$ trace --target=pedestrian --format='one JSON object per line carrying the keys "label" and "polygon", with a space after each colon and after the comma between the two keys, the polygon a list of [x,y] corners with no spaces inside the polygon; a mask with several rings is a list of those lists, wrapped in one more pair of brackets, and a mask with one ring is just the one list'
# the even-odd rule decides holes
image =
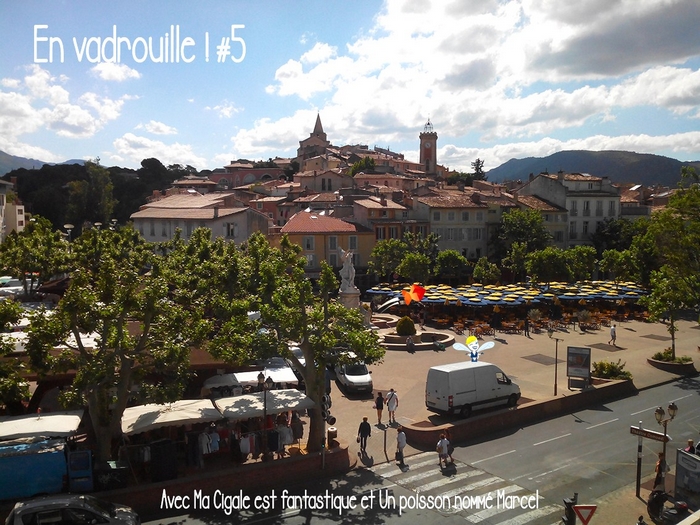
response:
{"label": "pedestrian", "polygon": [[658,452],[658,460],[655,467],[655,476],[653,490],[665,491],[665,486],[664,479],[666,474],[670,469],[666,463],[665,458],[664,452]]}
{"label": "pedestrian", "polygon": [[360,450],[362,454],[366,454],[366,450],[367,440],[371,435],[371,427],[368,421],[368,417],[363,417],[363,420],[360,424],[358,430],[358,441],[360,445]]}
{"label": "pedestrian", "polygon": [[643,515],[640,515],[638,519],[638,520],[635,525],[647,525],[644,519]]}
{"label": "pedestrian", "polygon": [[394,389],[391,388],[385,399],[388,411],[389,419],[389,424],[396,423],[395,412],[398,406],[399,402],[398,396]]}
{"label": "pedestrian", "polygon": [[697,453],[696,452],[696,448],[694,445],[693,439],[688,439],[687,441],[687,445],[683,450],[688,453],[693,454]]}
{"label": "pedestrian", "polygon": [[415,352],[415,344],[413,338],[409,335],[406,340],[406,344],[407,350],[410,354]]}
{"label": "pedestrian", "polygon": [[382,414],[384,406],[385,401],[383,397],[381,392],[378,392],[377,396],[375,400],[375,408],[377,412],[378,424],[379,425],[381,425]]}
{"label": "pedestrian", "polygon": [[616,325],[612,323],[610,330],[610,340],[608,344],[612,344],[613,346],[617,346],[616,343]]}
{"label": "pedestrian", "polygon": [[397,429],[397,447],[396,451],[395,458],[399,463],[399,467],[402,469],[406,466],[404,462],[404,449],[406,445],[406,436],[403,430],[403,427],[399,426]]}
{"label": "pedestrian", "polygon": [[525,336],[530,337],[529,328],[530,328],[529,321],[529,317],[526,315],[524,319],[524,332]]}
{"label": "pedestrian", "polygon": [[448,464],[447,461],[449,444],[449,440],[446,438],[444,433],[441,433],[439,441],[437,443],[436,448],[439,458],[439,466],[442,470],[442,466],[443,460],[446,468]]}

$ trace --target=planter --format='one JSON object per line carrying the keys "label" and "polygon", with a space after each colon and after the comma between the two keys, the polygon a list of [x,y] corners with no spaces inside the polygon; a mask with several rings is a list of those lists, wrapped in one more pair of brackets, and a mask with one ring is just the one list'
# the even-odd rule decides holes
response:
{"label": "planter", "polygon": [[[389,343],[401,344],[406,345],[406,339],[410,336],[400,336],[396,334],[385,334],[384,337],[384,342]],[[422,334],[423,333],[419,332],[412,336],[414,343],[422,343]]]}
{"label": "planter", "polygon": [[658,369],[681,376],[694,376],[698,374],[693,362],[683,363],[677,363],[655,360],[648,357],[647,362],[651,365]]}

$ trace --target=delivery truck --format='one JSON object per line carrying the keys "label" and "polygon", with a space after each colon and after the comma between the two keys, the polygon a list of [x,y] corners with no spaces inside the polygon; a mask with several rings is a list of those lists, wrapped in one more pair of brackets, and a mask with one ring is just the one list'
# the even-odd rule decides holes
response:
{"label": "delivery truck", "polygon": [[42,494],[51,494],[60,492],[67,487],[68,476],[66,446],[66,439],[47,439],[38,441],[28,440],[21,440],[5,443],[0,443],[0,500],[20,499]]}
{"label": "delivery truck", "polygon": [[469,417],[474,410],[502,405],[515,406],[521,395],[519,386],[512,382],[500,368],[490,363],[478,361],[476,362],[461,362],[431,367],[428,372],[426,383],[425,402],[428,409],[439,413],[458,414],[462,417]]}

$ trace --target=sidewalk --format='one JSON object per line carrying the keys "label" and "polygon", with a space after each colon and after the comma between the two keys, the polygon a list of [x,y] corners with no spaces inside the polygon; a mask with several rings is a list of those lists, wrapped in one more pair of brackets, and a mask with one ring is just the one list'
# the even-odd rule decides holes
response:
{"label": "sidewalk", "polygon": [[[568,388],[566,373],[566,346],[591,347],[592,361],[621,361],[632,374],[635,387],[645,389],[677,379],[674,374],[655,368],[645,361],[655,353],[670,346],[670,335],[665,324],[630,321],[617,324],[617,348],[607,344],[609,338],[609,328],[583,333],[577,330],[556,331],[551,340],[546,332],[529,335],[498,333],[483,340],[496,342],[495,347],[485,352],[481,359],[498,365],[520,387],[524,402],[531,400],[545,400],[554,397],[554,356],[558,346],[557,396],[574,395]],[[425,408],[424,398],[425,380],[428,368],[432,366],[465,360],[465,354],[448,347],[445,352],[419,351],[412,354],[402,351],[388,351],[382,364],[371,366],[375,392],[380,391],[385,393],[392,387],[398,392],[400,401],[397,413],[397,422],[403,424],[443,420]],[[341,440],[350,444],[351,457],[357,458],[359,466],[369,466],[394,459],[396,427],[378,426],[372,398],[347,397],[333,384],[333,414],[337,419],[338,436]],[[634,483],[597,502],[599,507],[591,524],[629,525],[635,523],[639,515],[646,515],[645,502],[636,498]],[[676,354],[692,357],[700,370],[700,330],[695,322],[679,321],[676,336]],[[359,446],[355,441],[359,424],[363,416],[367,416],[373,425],[372,436],[368,443],[367,458],[359,458]],[[409,446],[406,450],[407,457],[419,451]],[[466,335],[456,335],[456,342],[464,342]],[[386,409],[383,414],[383,424],[389,422]],[[649,490],[642,487],[642,497],[646,498]],[[450,332],[429,327],[427,331]],[[383,328],[380,333],[393,331]]]}

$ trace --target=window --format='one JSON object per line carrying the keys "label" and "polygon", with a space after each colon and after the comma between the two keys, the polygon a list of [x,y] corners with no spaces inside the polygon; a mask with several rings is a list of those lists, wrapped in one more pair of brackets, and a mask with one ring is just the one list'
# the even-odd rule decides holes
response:
{"label": "window", "polygon": [[483,222],[484,218],[483,216],[483,212],[482,211],[478,211],[477,213],[476,211],[476,221],[479,222]]}
{"label": "window", "polygon": [[167,221],[163,220],[162,222],[161,220],[161,236],[163,237],[167,237]]}
{"label": "window", "polygon": [[469,220],[469,212],[467,211],[462,211],[461,213],[461,217],[463,222],[468,222]]}
{"label": "window", "polygon": [[256,202],[256,209],[261,210],[263,207],[263,203],[261,202]]}
{"label": "window", "polygon": [[614,216],[616,207],[615,205],[615,201],[610,201],[609,203],[609,207],[608,216]]}
{"label": "window", "polygon": [[577,201],[573,200],[575,201],[571,201],[570,215],[573,216],[577,216],[578,212],[577,211]]}
{"label": "window", "polygon": [[329,178],[328,181],[328,191],[332,191],[332,179]]}
{"label": "window", "polygon": [[563,232],[560,230],[559,230],[555,232],[554,236],[554,240],[557,242],[563,242],[564,238],[563,237]]}
{"label": "window", "polygon": [[223,226],[225,226],[225,233],[227,238],[236,238],[238,235],[238,227],[237,223],[227,223]]}
{"label": "window", "polygon": [[331,253],[329,256],[329,263],[331,267],[338,267],[338,257],[336,253]]}
{"label": "window", "polygon": [[569,236],[571,239],[576,239],[576,223],[575,221],[571,221],[570,223],[570,227]]}
{"label": "window", "polygon": [[448,214],[447,220],[450,221],[454,221],[455,219],[455,212],[453,211],[449,211]]}
{"label": "window", "polygon": [[315,250],[314,249],[314,237],[312,236],[307,236],[303,238],[303,246],[304,250],[311,251]]}
{"label": "window", "polygon": [[427,236],[427,227],[425,226],[417,226],[415,232],[418,235],[425,237]]}
{"label": "window", "polygon": [[187,223],[186,221],[186,234],[188,237],[192,235],[193,227],[193,223],[188,221]]}
{"label": "window", "polygon": [[381,217],[385,217],[385,219],[388,215],[388,211],[383,209],[381,211]]}
{"label": "window", "polygon": [[446,228],[446,240],[450,241],[454,240],[454,229],[452,228]]}
{"label": "window", "polygon": [[375,237],[377,240],[381,240],[385,239],[385,231],[384,227],[377,227],[379,228],[375,228]]}
{"label": "window", "polygon": [[582,227],[582,233],[585,234],[583,235],[588,234],[589,228],[589,221],[584,221]]}
{"label": "window", "polygon": [[337,250],[337,236],[330,236],[329,239],[329,250]]}
{"label": "window", "polygon": [[596,216],[602,216],[603,214],[603,201],[599,200],[600,201],[596,201]]}
{"label": "window", "polygon": [[150,220],[150,225],[149,232],[150,230],[150,235],[153,236],[155,235],[155,222],[154,220]]}
{"label": "window", "polygon": [[349,239],[349,249],[352,250],[357,250],[358,245],[357,242],[357,236],[350,236]]}
{"label": "window", "polygon": [[587,200],[583,202],[583,216],[590,216],[590,201],[587,201]]}
{"label": "window", "polygon": [[593,184],[594,183],[590,182],[588,184],[588,189],[591,190],[593,189]]}
{"label": "window", "polygon": [[408,211],[402,211],[402,219],[408,219]]}
{"label": "window", "polygon": [[440,221],[441,219],[441,215],[439,211],[434,211],[433,214],[433,220],[436,221]]}
{"label": "window", "polygon": [[544,214],[544,221],[546,222],[550,222],[550,215],[548,214]]}
{"label": "window", "polygon": [[473,240],[482,240],[483,236],[483,233],[484,229],[482,228],[474,228],[473,231]]}
{"label": "window", "polygon": [[23,208],[17,208],[17,215],[21,215],[20,216],[24,214]]}
{"label": "window", "polygon": [[309,267],[315,267],[315,255],[313,254],[307,254],[305,255],[306,261],[306,266]]}
{"label": "window", "polygon": [[321,179],[322,185],[322,191],[325,191],[326,189],[326,179],[324,178]]}
{"label": "window", "polygon": [[398,237],[398,228],[395,226],[389,226],[389,238],[392,239],[397,239]]}

